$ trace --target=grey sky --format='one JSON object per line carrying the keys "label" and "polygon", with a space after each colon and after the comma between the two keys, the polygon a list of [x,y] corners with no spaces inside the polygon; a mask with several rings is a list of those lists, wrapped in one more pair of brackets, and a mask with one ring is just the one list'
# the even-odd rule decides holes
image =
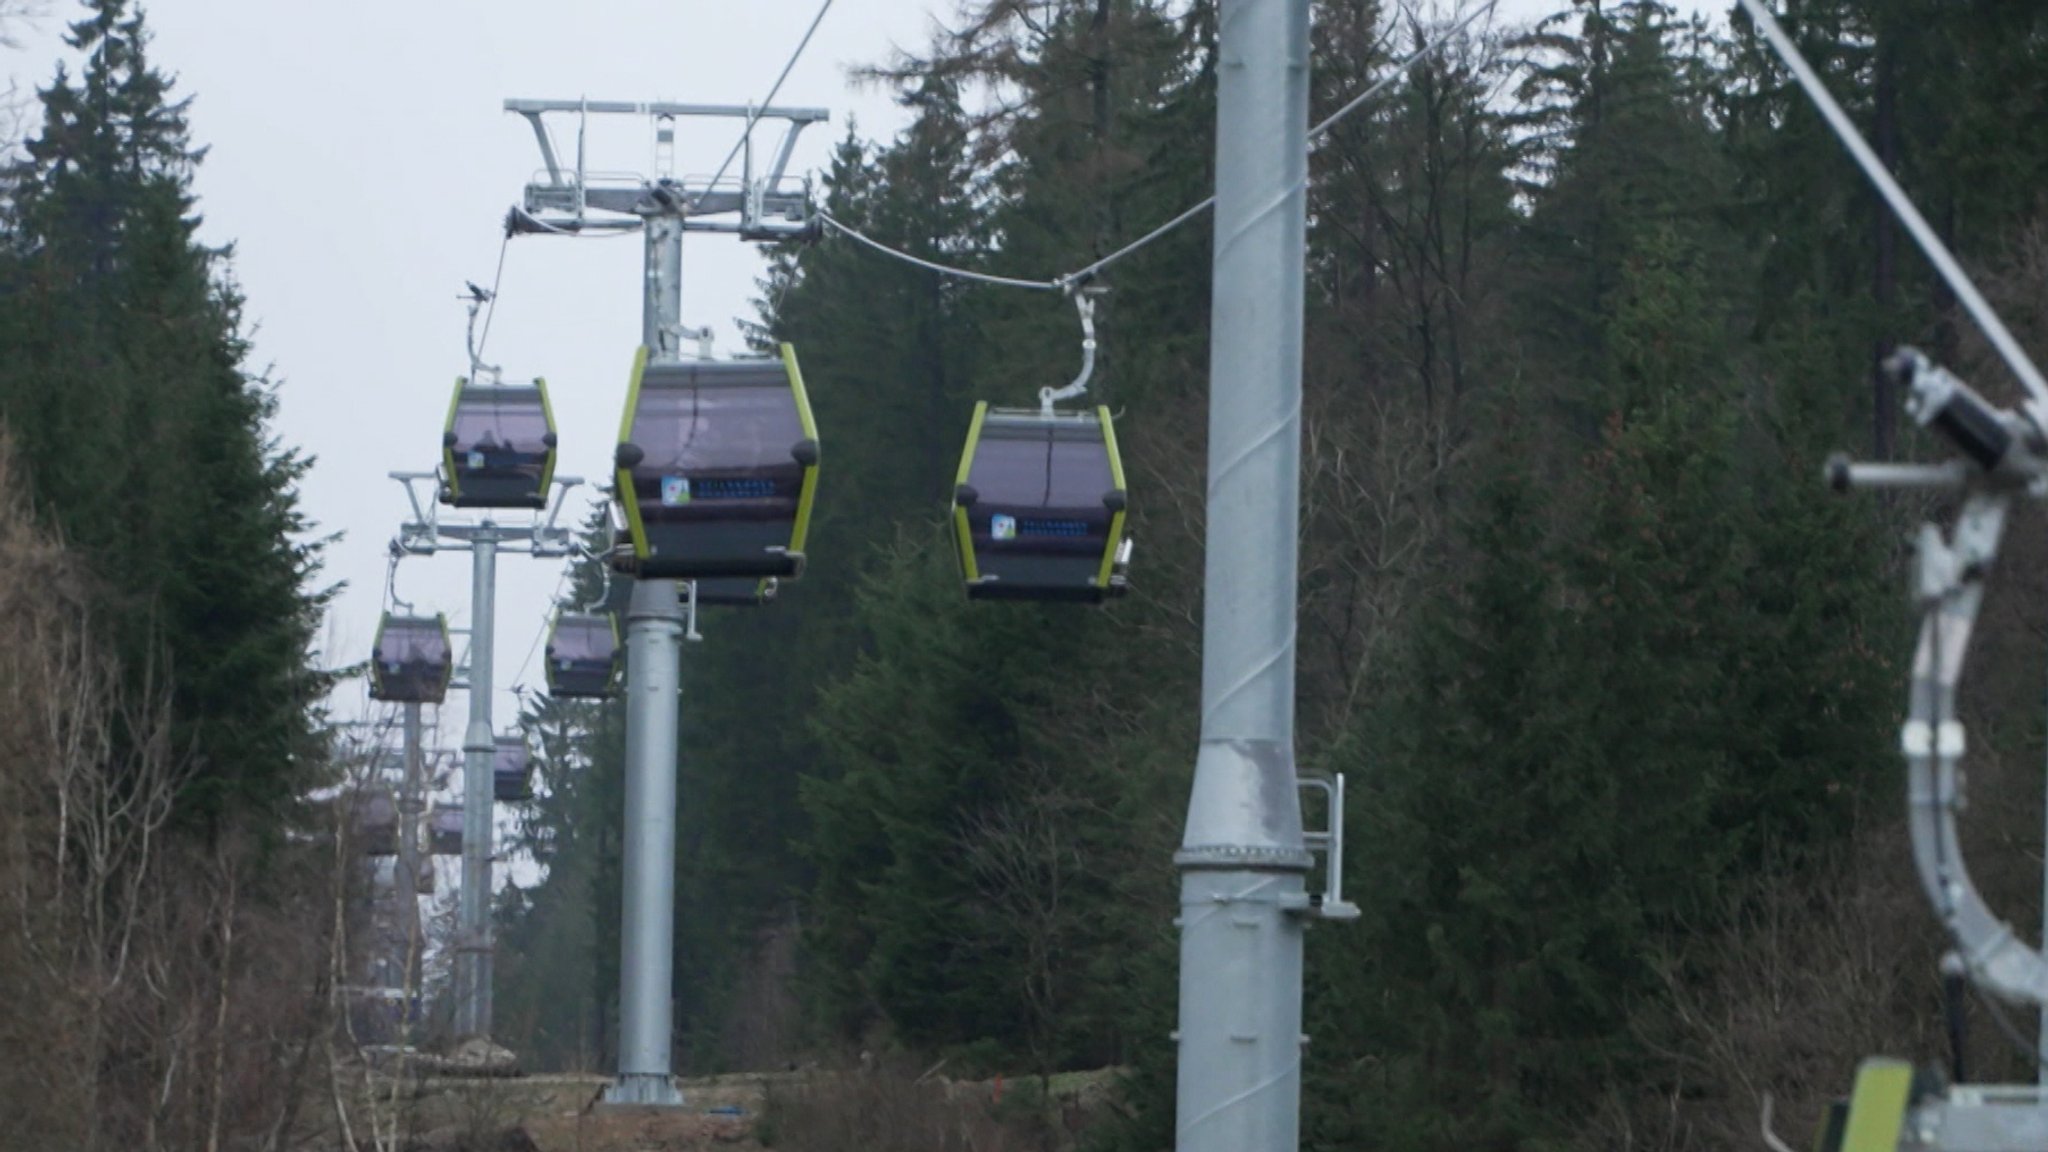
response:
{"label": "grey sky", "polygon": [[[499,222],[539,160],[524,122],[499,110],[506,96],[746,103],[761,98],[817,9],[819,0],[611,0],[567,6],[523,0],[359,0],[345,5],[243,0],[178,0],[150,5],[155,59],[195,101],[194,136],[212,150],[197,179],[208,240],[234,242],[259,364],[271,364],[283,385],[278,435],[320,460],[304,486],[304,507],[325,531],[346,534],[328,550],[327,580],[347,582],[326,636],[331,663],[364,658],[382,605],[386,543],[407,506],[387,471],[432,468],[452,380],[465,370],[463,281],[489,285],[500,248]],[[547,377],[561,428],[562,471],[602,484],[639,324],[639,241],[524,237],[511,244],[486,357],[512,378]],[[893,44],[920,48],[952,0],[838,0],[777,102],[831,107],[834,122],[811,130],[796,163],[814,169],[855,118],[864,137],[889,137],[903,120],[886,93],[851,89],[848,68],[888,58]],[[562,564],[508,556],[500,565],[496,716],[501,728],[517,714],[510,686],[541,682],[534,648]],[[762,263],[756,250],[728,237],[693,237],[686,250],[684,322],[716,324],[722,351],[732,351]],[[468,558],[453,554],[404,562],[398,590],[423,610],[445,610],[459,627],[467,622]],[[59,52],[55,34],[77,9],[54,2],[7,68],[24,87],[46,82]],[[650,149],[644,124],[595,138],[593,169],[646,171]],[[706,176],[729,148],[736,128],[723,125],[679,138],[677,170]],[[1501,18],[1519,21],[1553,8],[1552,0],[1503,0]],[[444,741],[458,741],[464,703],[455,696],[440,723]],[[363,692],[351,684],[335,700],[342,715],[362,714]],[[578,521],[596,494],[593,486],[572,507]]]}

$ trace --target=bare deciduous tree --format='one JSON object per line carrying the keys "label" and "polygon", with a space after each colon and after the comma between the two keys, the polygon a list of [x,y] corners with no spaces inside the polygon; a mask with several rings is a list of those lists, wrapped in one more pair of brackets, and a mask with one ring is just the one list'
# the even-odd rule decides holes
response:
{"label": "bare deciduous tree", "polygon": [[90,578],[33,519],[4,434],[0,436],[0,918],[0,1042],[20,1058],[0,1062],[0,1147],[102,1149],[281,1147],[294,1137],[308,1049],[326,1023],[318,957],[324,941],[303,897],[326,883],[296,843],[261,843],[230,823],[199,832],[176,829],[174,815],[188,766],[170,740],[170,684],[157,670],[123,668],[97,629]]}

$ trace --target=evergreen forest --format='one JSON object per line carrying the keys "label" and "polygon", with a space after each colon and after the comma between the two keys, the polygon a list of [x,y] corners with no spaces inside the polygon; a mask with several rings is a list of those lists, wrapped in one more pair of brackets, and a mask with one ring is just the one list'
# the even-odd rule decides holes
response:
{"label": "evergreen forest", "polygon": [[[1831,451],[1900,462],[1940,458],[1879,365],[1901,343],[1920,347],[2001,402],[2015,395],[2003,369],[1746,20],[1643,0],[1562,0],[1532,24],[1482,18],[1412,69],[1399,66],[1466,9],[1313,0],[1312,123],[1387,80],[1310,153],[1296,718],[1301,768],[1347,779],[1345,892],[1362,916],[1309,932],[1301,1148],[1315,1152],[1690,1152],[1754,1148],[1764,1094],[1802,1138],[1873,1052],[1944,1064],[1941,935],[1911,873],[1897,743],[1910,657],[1910,532],[1940,504],[1916,495],[1843,498],[1820,481]],[[1023,406],[1076,372],[1081,334],[1067,299],[939,275],[838,236],[768,250],[749,335],[798,348],[825,447],[807,571],[766,608],[708,608],[683,661],[673,990],[678,1074],[864,1069],[1010,1086],[1022,1112],[1077,1072],[1099,1091],[1080,1116],[1037,1115],[1031,1142],[930,1147],[1156,1152],[1173,1145],[1178,848],[1199,733],[1212,233],[1206,215],[1096,275],[1099,348],[1089,398],[1114,410],[1130,490],[1131,594],[1104,607],[967,602],[945,516],[973,402]],[[529,1147],[351,1130],[345,1095],[384,1084],[351,1050],[346,984],[365,899],[341,727],[322,702],[348,670],[316,644],[332,594],[297,488],[313,464],[273,431],[281,382],[255,363],[231,251],[199,240],[201,138],[133,0],[87,0],[0,171],[0,975],[0,1148],[253,1148],[379,1148]],[[909,117],[886,141],[847,125],[816,188],[829,216],[901,254],[994,276],[1044,278],[1114,253],[1208,196],[1214,183],[1217,0],[959,0],[926,45],[865,67]],[[1788,0],[1774,5],[1867,137],[2030,349],[2048,346],[2048,7],[2031,0]],[[496,892],[496,1036],[530,1071],[610,1073],[618,1062],[624,705],[532,697],[524,713],[542,778],[510,850],[537,865]],[[2045,533],[2023,516],[1994,580],[1968,698],[1977,879],[2025,932],[2039,929]],[[2031,1020],[1973,1003],[1966,1052],[1976,1078],[2032,1081]],[[628,592],[585,562],[565,584],[564,608]],[[896,1147],[841,1117],[842,1144],[784,1134],[794,1152]]]}

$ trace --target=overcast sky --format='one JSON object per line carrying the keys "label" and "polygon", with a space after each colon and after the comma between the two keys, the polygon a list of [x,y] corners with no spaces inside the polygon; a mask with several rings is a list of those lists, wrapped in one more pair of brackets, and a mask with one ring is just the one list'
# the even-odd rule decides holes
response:
{"label": "overcast sky", "polygon": [[[327,552],[326,580],[346,583],[323,640],[333,665],[364,659],[383,604],[385,545],[407,508],[390,470],[433,468],[452,381],[465,371],[463,281],[489,285],[501,247],[500,221],[540,161],[525,121],[500,111],[509,96],[744,103],[762,98],[818,8],[818,0],[600,0],[570,6],[523,0],[358,0],[345,4],[242,0],[165,0],[146,9],[156,36],[152,58],[193,102],[194,138],[211,151],[196,180],[208,241],[236,244],[235,272],[247,297],[257,366],[270,365],[281,385],[280,439],[319,458],[303,489],[304,507],[325,532],[344,534]],[[561,429],[562,471],[602,484],[640,324],[640,242],[523,237],[511,243],[486,356],[512,379],[546,376]],[[851,122],[868,138],[891,137],[904,119],[886,94],[850,86],[850,68],[887,59],[895,46],[921,48],[953,0],[837,0],[777,103],[830,107],[832,123],[811,129],[796,162],[815,169]],[[509,555],[500,562],[496,718],[501,729],[517,714],[511,686],[541,684],[536,647],[563,564]],[[731,237],[691,237],[685,251],[684,323],[716,325],[722,351],[734,351],[761,263],[758,252]],[[407,559],[398,576],[401,596],[467,625],[468,556]],[[46,83],[61,52],[55,36],[77,8],[45,0],[46,16],[8,57],[8,73],[24,88]],[[592,169],[643,173],[649,168],[649,126],[638,121],[593,140]],[[677,170],[707,176],[731,145],[737,127],[723,123],[680,132]],[[1553,7],[1550,0],[1502,0],[1502,19],[1525,19]],[[465,703],[454,695],[440,725],[444,742],[459,743]],[[343,716],[363,713],[363,690],[350,684],[334,702]],[[579,522],[595,493],[587,487],[565,520]]]}

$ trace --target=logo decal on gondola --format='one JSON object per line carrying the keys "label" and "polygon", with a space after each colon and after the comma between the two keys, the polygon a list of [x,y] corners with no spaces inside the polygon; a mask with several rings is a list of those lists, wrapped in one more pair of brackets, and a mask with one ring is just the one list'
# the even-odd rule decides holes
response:
{"label": "logo decal on gondola", "polygon": [[1017,534],[1017,522],[1014,517],[1003,514],[997,514],[992,517],[991,528],[991,534],[994,540],[1003,541],[1015,539]]}
{"label": "logo decal on gondola", "polygon": [[664,476],[661,482],[661,501],[664,506],[678,506],[688,504],[691,499],[690,483],[688,477],[672,476]]}
{"label": "logo decal on gondola", "polygon": [[484,452],[479,449],[470,451],[467,455],[467,467],[472,470],[482,470],[486,464],[486,458]]}

